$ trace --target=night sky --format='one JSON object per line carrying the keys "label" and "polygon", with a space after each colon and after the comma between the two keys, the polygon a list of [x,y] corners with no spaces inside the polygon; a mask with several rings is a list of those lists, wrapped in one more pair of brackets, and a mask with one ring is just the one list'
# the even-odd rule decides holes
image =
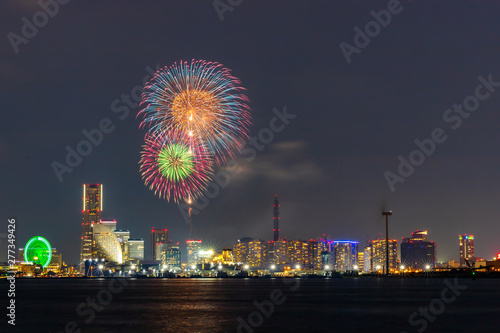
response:
{"label": "night sky", "polygon": [[[31,236],[43,235],[61,252],[66,263],[76,263],[79,257],[83,183],[104,183],[104,216],[117,219],[119,229],[129,229],[132,237],[146,239],[146,259],[150,254],[150,228],[168,228],[172,240],[184,243],[190,232],[176,204],[159,199],[142,183],[138,163],[145,130],[139,130],[138,107],[129,107],[130,114],[112,112],[111,104],[123,94],[129,95],[148,73],[146,67],[168,66],[181,60],[202,59],[218,62],[231,69],[247,90],[253,117],[250,136],[255,136],[272,121],[274,108],[297,116],[250,162],[237,158],[241,170],[194,219],[193,236],[218,246],[231,246],[239,238],[246,236],[271,240],[273,195],[279,194],[281,209],[281,236],[308,240],[326,234],[329,239],[353,239],[362,245],[386,232],[381,209],[391,209],[390,236],[399,240],[417,229],[429,229],[429,238],[437,242],[438,262],[458,258],[458,234],[475,234],[477,256],[492,258],[499,250],[500,183],[499,128],[500,87],[454,130],[442,117],[447,110],[475,93],[479,75],[500,82],[500,4],[485,0],[478,9],[472,1],[401,1],[399,14],[347,63],[339,44],[343,42],[354,45],[355,26],[363,28],[373,18],[369,11],[386,9],[388,1],[245,1],[225,13],[222,23],[211,1],[70,1],[15,53],[7,34],[22,35],[23,17],[31,21],[40,8],[36,1],[2,1],[0,28],[0,105],[2,112],[0,137],[1,201],[4,235],[8,216],[17,218],[16,246],[21,248]],[[442,128],[448,137],[403,183],[397,183],[393,193],[384,178],[384,171],[397,172],[400,154],[406,159],[417,147],[413,140],[430,138],[434,128]],[[55,161],[65,164],[66,146],[74,148],[85,138],[81,131],[97,128],[103,118],[110,118],[114,128],[71,173],[64,173],[61,183],[50,165]],[[6,242],[2,241],[0,260],[6,261]]]}

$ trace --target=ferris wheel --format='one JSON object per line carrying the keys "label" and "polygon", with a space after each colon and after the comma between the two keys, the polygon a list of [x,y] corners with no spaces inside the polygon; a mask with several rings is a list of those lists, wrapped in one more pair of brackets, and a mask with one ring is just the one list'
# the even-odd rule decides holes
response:
{"label": "ferris wheel", "polygon": [[27,262],[42,265],[44,269],[50,264],[52,257],[52,249],[50,243],[43,237],[39,236],[35,236],[30,239],[27,243],[24,250],[24,258],[25,262]]}

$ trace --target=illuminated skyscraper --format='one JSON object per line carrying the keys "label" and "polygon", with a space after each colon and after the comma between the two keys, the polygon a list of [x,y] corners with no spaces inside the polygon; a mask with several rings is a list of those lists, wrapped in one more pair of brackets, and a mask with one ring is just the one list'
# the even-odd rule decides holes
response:
{"label": "illuminated skyscraper", "polygon": [[248,262],[251,267],[256,268],[264,268],[267,264],[267,243],[263,240],[252,240],[249,244],[248,242],[249,249]]}
{"label": "illuminated skyscraper", "polygon": [[465,236],[459,235],[459,247],[460,263],[461,267],[465,267],[466,265],[466,260],[474,259],[474,236],[465,234],[463,235]]}
{"label": "illuminated skyscraper", "polygon": [[83,203],[82,212],[82,226],[81,243],[80,260],[81,262],[92,259],[92,225],[100,222],[102,215],[103,204],[102,203],[102,184],[83,184],[83,195],[82,199]]}
{"label": "illuminated skyscraper", "polygon": [[358,252],[357,258],[358,258],[357,262],[358,268],[359,271],[363,272],[364,270],[364,252]]}
{"label": "illuminated skyscraper", "polygon": [[166,229],[157,229],[153,228],[151,232],[151,249],[152,259],[155,260],[161,260],[161,255],[162,254],[157,251],[157,245],[162,244],[167,244],[168,242],[168,230]]}
{"label": "illuminated skyscraper", "polygon": [[364,251],[363,260],[364,260],[363,271],[363,272],[368,273],[372,272],[373,270],[373,260],[372,255],[373,251],[372,246],[367,246]]}
{"label": "illuminated skyscraper", "polygon": [[287,252],[290,264],[297,264],[301,266],[301,267],[305,267],[308,263],[308,243],[304,241],[300,240],[291,240],[287,242]]}
{"label": "illuminated skyscraper", "polygon": [[233,250],[234,260],[238,263],[242,263],[246,264],[248,262],[249,250],[249,244],[253,239],[249,237],[244,237],[240,239],[239,239],[237,243],[233,246]]}
{"label": "illuminated skyscraper", "polygon": [[279,230],[280,232],[279,225],[279,218],[280,220],[279,213],[279,207],[280,207],[277,195],[275,195],[274,203],[273,208],[273,232],[274,236],[273,240],[276,242],[280,237],[279,236]]}
{"label": "illuminated skyscraper", "polygon": [[427,240],[427,230],[423,231],[418,230],[413,232],[411,238],[403,238],[401,245],[401,264],[408,268],[425,270],[428,265],[433,268],[435,268],[436,260],[436,243]]}
{"label": "illuminated skyscraper", "polygon": [[287,241],[283,239],[281,239],[274,242],[273,241],[274,251],[274,264],[279,265],[283,265],[289,262],[289,260],[287,252]]}
{"label": "illuminated skyscraper", "polygon": [[201,262],[200,261],[201,259],[200,255],[201,247],[201,240],[188,240],[186,241],[187,245],[187,263],[190,267],[192,265],[196,265]]}
{"label": "illuminated skyscraper", "polygon": [[357,265],[358,253],[358,242],[350,241],[334,241],[334,251],[333,255],[335,266],[335,270],[340,271],[347,271],[354,270]]}
{"label": "illuminated skyscraper", "polygon": [[[385,271],[386,255],[386,250],[385,246],[386,242],[385,239],[379,239],[370,241],[371,253],[371,271]],[[389,271],[397,269],[397,240],[389,240]],[[366,257],[366,251],[365,254]],[[366,267],[366,261],[365,264]]]}
{"label": "illuminated skyscraper", "polygon": [[322,257],[321,253],[328,250],[327,249],[326,244],[322,239],[316,240],[311,239],[308,243],[307,256],[308,257],[306,261],[307,265],[307,267],[315,269],[322,269],[323,266]]}

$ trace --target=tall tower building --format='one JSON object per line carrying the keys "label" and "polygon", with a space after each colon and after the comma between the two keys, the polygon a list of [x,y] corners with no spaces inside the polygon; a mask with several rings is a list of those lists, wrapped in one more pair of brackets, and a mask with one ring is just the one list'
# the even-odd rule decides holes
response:
{"label": "tall tower building", "polygon": [[151,249],[152,259],[155,260],[161,260],[161,255],[162,254],[157,251],[158,246],[156,245],[167,244],[168,242],[168,230],[166,229],[157,229],[153,228],[151,232]]}
{"label": "tall tower building", "polygon": [[275,195],[273,210],[273,231],[274,235],[273,239],[275,242],[280,238],[279,235],[279,230],[280,232],[279,225],[279,218],[280,220],[279,213],[279,207],[280,207],[277,195]]}
{"label": "tall tower building", "polygon": [[465,234],[464,236],[460,235],[459,236],[459,245],[460,263],[461,267],[467,266],[465,260],[469,260],[474,257],[474,236]]}
{"label": "tall tower building", "polygon": [[92,225],[100,222],[102,215],[103,204],[102,203],[102,184],[83,184],[83,193],[82,227],[81,242],[80,263],[88,259],[92,259],[92,246],[93,242]]}

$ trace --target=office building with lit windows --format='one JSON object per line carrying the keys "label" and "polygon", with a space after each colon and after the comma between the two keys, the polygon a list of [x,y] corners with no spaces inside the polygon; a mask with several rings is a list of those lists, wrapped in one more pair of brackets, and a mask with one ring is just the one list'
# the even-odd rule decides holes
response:
{"label": "office building with lit windows", "polygon": [[81,241],[80,261],[91,260],[92,259],[92,246],[93,242],[92,237],[92,225],[97,224],[101,221],[103,206],[102,196],[103,190],[102,184],[83,184],[82,209],[82,218]]}
{"label": "office building with lit windows", "polygon": [[307,252],[308,260],[307,259],[308,264],[308,268],[318,269],[322,269],[322,259],[321,252],[326,251],[326,247],[324,243],[320,240],[321,241],[311,239],[308,243],[308,248]]}
{"label": "office building with lit windows", "polygon": [[166,229],[157,229],[153,228],[151,232],[151,249],[152,259],[155,260],[160,260],[161,254],[161,253],[157,251],[158,245],[162,244],[166,244],[169,243],[168,236],[168,230]]}
{"label": "office building with lit windows", "polygon": [[202,244],[202,240],[188,240],[186,241],[187,245],[187,264],[190,266],[199,264],[201,260],[200,253]]}
{"label": "office building with lit windows", "polygon": [[120,264],[123,262],[122,255],[122,250],[121,245],[115,233],[109,228],[101,224],[92,224],[92,255],[94,259],[103,260],[113,262]]}
{"label": "office building with lit windows", "polygon": [[137,261],[140,260],[144,260],[144,240],[141,238],[130,238],[128,239],[129,249],[129,260],[133,260]]}
{"label": "office building with lit windows", "polygon": [[401,263],[404,267],[419,270],[423,270],[428,268],[435,268],[436,264],[436,243],[427,240],[427,230],[424,231],[418,230],[413,232],[411,238],[403,238],[401,245]]}
{"label": "office building with lit windows", "polygon": [[358,252],[357,260],[358,270],[359,271],[363,272],[364,270],[364,252]]}
{"label": "office building with lit windows", "polygon": [[354,241],[334,240],[334,250],[333,254],[334,262],[334,269],[337,271],[349,271],[357,269],[358,249],[359,243]]}
{"label": "office building with lit windows", "polygon": [[363,255],[364,264],[363,265],[363,272],[365,273],[369,273],[373,271],[372,248],[372,246],[368,245],[370,246],[365,247]]}
{"label": "office building with lit windows", "polygon": [[462,267],[466,267],[466,261],[474,261],[474,236],[465,234],[463,236],[459,234],[459,246],[460,266]]}
{"label": "office building with lit windows", "polygon": [[174,246],[172,245],[160,253],[161,267],[166,267],[169,271],[174,270],[180,270],[182,261],[181,260],[181,252],[179,248],[179,246]]}
{"label": "office building with lit windows", "polygon": [[236,244],[234,244],[233,249],[233,253],[235,262],[240,263],[246,263],[248,262],[249,252],[249,244],[253,239],[249,237],[244,237],[240,239],[239,238]]}
{"label": "office building with lit windows", "polygon": [[308,251],[308,243],[303,240],[293,240],[287,241],[287,252],[290,263],[294,265],[300,265],[301,267],[305,267],[309,264]]}
{"label": "office building with lit windows", "polygon": [[[369,256],[371,259],[371,272],[376,272],[385,271],[386,263],[386,239],[379,239],[377,240],[372,240],[369,245],[371,252]],[[398,255],[397,246],[397,240],[393,240],[389,239],[389,269],[390,271],[398,269],[398,264],[397,253]],[[366,260],[365,262],[365,272],[366,270]],[[367,255],[365,251],[365,257]]]}
{"label": "office building with lit windows", "polygon": [[248,264],[253,268],[264,268],[268,264],[267,259],[267,242],[263,240],[253,240],[248,243],[249,254],[248,257]]}

